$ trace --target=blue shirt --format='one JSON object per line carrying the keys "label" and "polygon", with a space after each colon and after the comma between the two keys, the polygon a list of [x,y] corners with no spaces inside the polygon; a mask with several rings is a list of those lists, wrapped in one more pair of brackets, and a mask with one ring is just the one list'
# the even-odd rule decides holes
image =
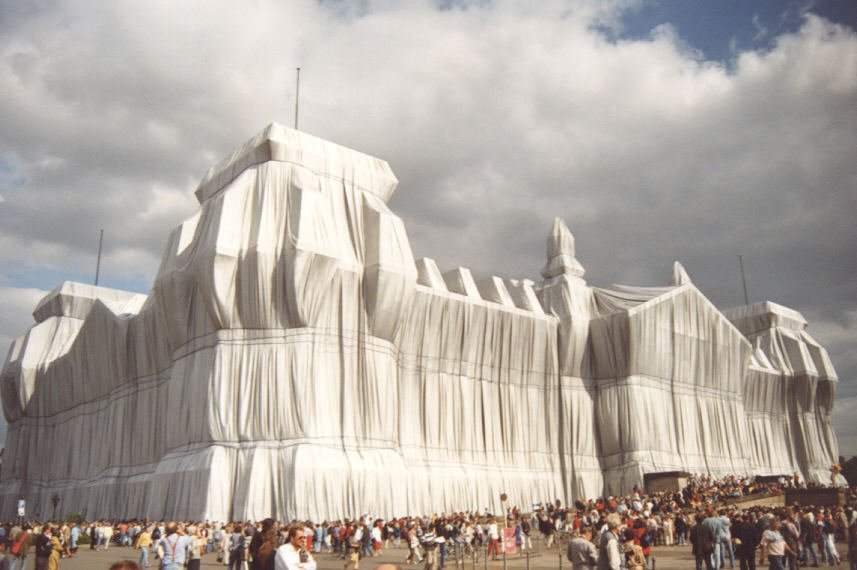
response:
{"label": "blue shirt", "polygon": [[162,561],[165,566],[171,564],[182,565],[186,562],[188,551],[192,543],[191,537],[187,536],[181,536],[177,534],[172,534],[160,540],[160,544],[163,550],[163,557]]}

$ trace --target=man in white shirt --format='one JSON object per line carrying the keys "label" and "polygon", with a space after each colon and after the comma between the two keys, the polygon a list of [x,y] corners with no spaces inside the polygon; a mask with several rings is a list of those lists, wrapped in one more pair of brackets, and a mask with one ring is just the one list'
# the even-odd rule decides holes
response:
{"label": "man in white shirt", "polygon": [[306,541],[304,535],[304,530],[302,526],[298,525],[290,528],[287,536],[288,542],[277,549],[275,559],[275,570],[317,570],[317,564],[312,556],[306,549]]}

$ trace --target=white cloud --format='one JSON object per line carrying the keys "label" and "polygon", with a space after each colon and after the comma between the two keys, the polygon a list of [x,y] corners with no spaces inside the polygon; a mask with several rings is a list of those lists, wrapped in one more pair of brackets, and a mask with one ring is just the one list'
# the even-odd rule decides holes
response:
{"label": "white cloud", "polygon": [[38,301],[47,294],[47,291],[33,288],[20,288],[0,286],[0,345],[3,359],[6,355],[6,351],[15,338],[25,333],[28,328],[34,323],[32,313]]}
{"label": "white cloud", "polygon": [[[440,11],[431,2],[349,4],[306,0],[245,6],[223,1],[120,3],[99,6],[60,0],[49,6],[11,3],[0,21],[0,125],[0,162],[14,165],[14,184],[0,177],[0,262],[0,283],[17,282],[32,273],[34,288],[53,288],[35,276],[92,272],[99,228],[106,228],[105,269],[144,292],[151,282],[170,229],[195,212],[194,187],[207,168],[273,119],[291,125],[295,67],[302,66],[301,126],[309,132],[389,160],[401,183],[391,205],[404,219],[416,254],[436,257],[441,267],[470,266],[478,273],[534,278],[544,261],[544,241],[554,215],[564,216],[577,237],[578,252],[592,282],[665,283],[674,259],[682,260],[696,283],[720,306],[743,302],[736,256],[744,253],[752,301],[770,297],[827,323],[843,322],[841,313],[857,311],[856,271],[857,149],[857,34],[809,14],[798,33],[781,36],[764,52],[741,52],[730,69],[701,59],[672,28],[662,27],[645,40],[610,41],[599,29],[620,30],[619,15],[639,2],[582,3],[462,2]],[[841,373],[853,374],[848,344],[832,340],[831,356]],[[21,333],[16,323],[2,323],[5,339]],[[842,376],[843,393],[854,379]]]}

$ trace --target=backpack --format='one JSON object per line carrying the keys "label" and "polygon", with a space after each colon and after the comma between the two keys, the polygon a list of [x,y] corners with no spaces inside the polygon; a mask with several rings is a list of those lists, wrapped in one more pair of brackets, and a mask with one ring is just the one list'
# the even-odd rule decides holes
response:
{"label": "backpack", "polygon": [[641,548],[647,548],[651,546],[652,544],[651,535],[647,532],[645,532],[640,538],[640,544]]}
{"label": "backpack", "polygon": [[23,531],[20,536],[18,540],[11,546],[10,551],[12,554],[17,555],[21,553],[22,546],[24,542],[29,535],[29,531]]}

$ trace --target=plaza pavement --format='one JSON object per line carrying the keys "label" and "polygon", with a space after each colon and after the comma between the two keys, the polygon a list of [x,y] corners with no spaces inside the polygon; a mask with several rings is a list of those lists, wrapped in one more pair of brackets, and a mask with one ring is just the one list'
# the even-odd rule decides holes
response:
{"label": "plaza pavement", "polygon": [[[60,560],[59,570],[107,570],[113,562],[124,558],[138,560],[138,552],[129,547],[112,547],[107,552],[96,552],[81,548],[75,558]],[[655,570],[674,570],[695,569],[695,564],[689,546],[654,547]],[[529,570],[571,570],[571,564],[563,557],[560,567],[559,551],[555,547],[544,554],[530,557]],[[404,565],[407,550],[391,548],[378,557],[360,560],[360,570],[373,570],[379,563],[392,563],[401,565],[405,569],[411,568],[422,570],[422,565],[409,567]],[[453,561],[447,561],[446,570],[504,570],[503,560],[494,562],[489,561],[487,567],[482,560],[476,566],[470,560],[462,566],[456,566]],[[344,564],[341,559],[330,554],[315,555],[319,570],[342,570]],[[506,560],[506,570],[527,570],[527,559],[516,555],[509,555]],[[203,558],[202,569],[225,569],[223,564],[217,563],[215,554],[210,554]],[[847,568],[844,544],[838,543],[843,562],[840,568]],[[150,568],[157,568],[156,560],[150,556]],[[28,559],[27,567],[31,569],[34,562],[31,555]]]}

